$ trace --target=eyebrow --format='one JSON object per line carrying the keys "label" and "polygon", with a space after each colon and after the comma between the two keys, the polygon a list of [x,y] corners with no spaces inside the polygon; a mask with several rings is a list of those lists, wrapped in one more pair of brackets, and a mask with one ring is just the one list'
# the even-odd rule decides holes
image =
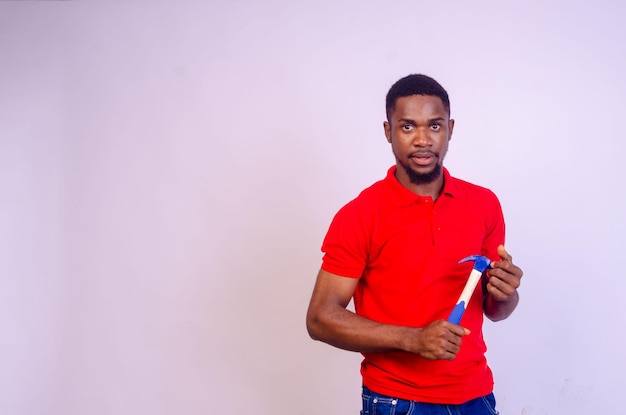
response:
{"label": "eyebrow", "polygon": [[[416,121],[412,119],[404,118],[400,118],[399,120],[398,118],[398,122],[408,122],[406,123],[416,124]],[[440,121],[445,121],[445,118],[443,117],[436,117],[428,119],[428,122],[433,123],[431,122]]]}

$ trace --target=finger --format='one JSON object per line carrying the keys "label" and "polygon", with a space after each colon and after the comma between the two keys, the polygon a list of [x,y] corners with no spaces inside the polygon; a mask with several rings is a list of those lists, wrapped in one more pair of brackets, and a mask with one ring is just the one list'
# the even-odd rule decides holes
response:
{"label": "finger", "polygon": [[506,270],[502,269],[494,271],[494,273],[490,275],[488,282],[489,284],[494,285],[503,291],[507,290],[506,286],[510,286],[512,289],[516,289],[520,286],[521,272],[517,274],[517,269],[513,266],[511,270]]}
{"label": "finger", "polygon": [[496,300],[501,301],[505,301],[512,295],[516,292],[520,285],[520,279],[515,277],[512,278],[508,277],[504,279],[497,277],[492,277],[489,281],[486,287],[489,294],[493,296]]}
{"label": "finger", "polygon": [[501,298],[510,296],[516,289],[514,286],[503,281],[498,279],[493,279],[488,282],[487,288],[488,292],[497,298]]}
{"label": "finger", "polygon": [[472,332],[470,330],[462,326],[452,323],[447,322],[449,323],[448,330],[455,335],[460,337],[463,336],[468,335]]}
{"label": "finger", "polygon": [[495,287],[490,285],[490,286],[486,287],[488,292],[494,300],[499,301],[506,301],[509,297],[510,296],[506,294],[501,291]]}
{"label": "finger", "polygon": [[460,345],[456,344],[450,344],[448,348],[447,352],[453,355],[454,356],[459,353],[460,349]]}
{"label": "finger", "polygon": [[504,261],[512,262],[512,257],[506,250],[504,246],[502,244],[497,247],[497,252],[501,259]]}
{"label": "finger", "polygon": [[487,284],[487,291],[495,300],[500,301],[504,301],[508,299],[515,291],[513,287],[509,285],[500,285],[500,281],[494,281],[496,282],[491,282]]}
{"label": "finger", "polygon": [[523,275],[522,269],[511,262],[501,261],[497,261],[492,265],[492,269],[488,271],[487,275],[491,278],[498,278],[506,281],[514,285],[517,283],[519,286],[519,281]]}

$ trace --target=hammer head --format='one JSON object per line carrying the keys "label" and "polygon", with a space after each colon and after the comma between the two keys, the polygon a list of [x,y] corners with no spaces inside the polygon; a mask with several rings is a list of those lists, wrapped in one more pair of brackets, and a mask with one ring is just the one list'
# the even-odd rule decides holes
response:
{"label": "hammer head", "polygon": [[487,269],[491,268],[491,263],[490,259],[484,256],[478,255],[473,255],[462,259],[457,263],[463,263],[469,261],[474,261],[473,269],[483,272]]}

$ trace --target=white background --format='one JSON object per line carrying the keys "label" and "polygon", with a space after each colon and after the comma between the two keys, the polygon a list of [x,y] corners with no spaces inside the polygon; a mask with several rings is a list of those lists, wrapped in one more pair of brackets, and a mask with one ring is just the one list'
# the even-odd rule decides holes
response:
{"label": "white background", "polygon": [[148,414],[358,414],[360,402],[359,356],[308,339],[303,318],[321,258],[320,244],[335,211],[384,174],[394,160],[383,134],[384,96],[394,80],[418,71],[437,78],[449,92],[456,126],[446,164],[453,175],[492,188],[500,197],[507,221],[507,247],[524,271],[521,306],[509,320],[485,327],[501,414],[626,414],[622,400],[626,377],[624,317],[626,226],[624,100],[626,93],[626,6],[617,0],[556,2],[386,1],[270,1],[0,1],[0,413],[9,415]]}

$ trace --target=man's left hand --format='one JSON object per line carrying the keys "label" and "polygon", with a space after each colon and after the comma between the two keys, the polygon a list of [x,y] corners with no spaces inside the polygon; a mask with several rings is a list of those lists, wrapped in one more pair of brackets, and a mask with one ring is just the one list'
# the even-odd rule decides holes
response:
{"label": "man's left hand", "polygon": [[497,249],[498,255],[501,257],[500,261],[495,261],[491,263],[492,268],[487,273],[488,279],[486,287],[488,292],[496,301],[505,302],[515,295],[520,284],[523,273],[521,269],[512,262],[512,257],[505,249],[503,245],[499,245]]}

